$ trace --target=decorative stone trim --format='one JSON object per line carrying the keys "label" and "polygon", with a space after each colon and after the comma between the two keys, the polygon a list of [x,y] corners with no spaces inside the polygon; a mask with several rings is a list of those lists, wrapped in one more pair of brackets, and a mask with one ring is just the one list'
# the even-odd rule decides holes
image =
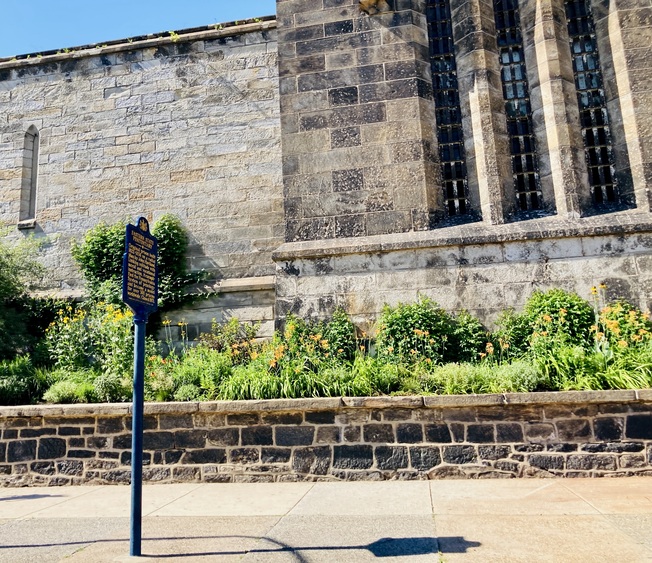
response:
{"label": "decorative stone trim", "polygon": [[[245,482],[262,481],[420,479],[496,477],[583,477],[652,475],[652,390],[415,397],[369,397],[191,403],[154,403],[145,405],[144,436],[144,480],[162,482]],[[131,404],[57,405],[0,408],[0,486],[128,483],[130,479],[131,441]]]}
{"label": "decorative stone trim", "polygon": [[257,22],[237,25],[219,25],[181,30],[174,32],[165,32],[158,36],[153,35],[143,38],[113,40],[100,45],[88,45],[69,48],[65,52],[51,51],[44,53],[34,53],[28,58],[0,58],[0,70],[27,67],[38,66],[42,64],[121,52],[154,47],[181,42],[187,42],[216,39],[249,33],[276,29],[277,23],[275,17],[266,17]]}
{"label": "decorative stone trim", "polygon": [[508,243],[509,242],[614,235],[630,235],[652,232],[652,223],[647,215],[629,212],[621,212],[608,215],[588,217],[570,221],[558,217],[534,219],[526,222],[517,222],[500,225],[470,224],[460,226],[442,227],[432,231],[413,232],[316,241],[303,241],[282,244],[272,255],[276,262],[353,254],[385,252],[456,246]]}

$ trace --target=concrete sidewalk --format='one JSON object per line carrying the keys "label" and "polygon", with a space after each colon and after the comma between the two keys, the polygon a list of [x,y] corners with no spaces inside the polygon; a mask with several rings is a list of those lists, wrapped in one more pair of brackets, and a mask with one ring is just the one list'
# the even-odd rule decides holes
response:
{"label": "concrete sidewalk", "polygon": [[0,561],[15,563],[143,561],[294,562],[466,562],[652,562],[652,478],[614,479],[510,480],[388,482],[207,484],[145,485],[143,496],[143,558],[129,558],[129,527],[130,487],[104,486],[16,489],[0,489]]}

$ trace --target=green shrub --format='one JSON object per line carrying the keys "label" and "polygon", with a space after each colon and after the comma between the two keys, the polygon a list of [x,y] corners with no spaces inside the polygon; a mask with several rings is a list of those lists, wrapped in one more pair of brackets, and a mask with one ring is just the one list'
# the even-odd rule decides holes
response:
{"label": "green shrub", "polygon": [[0,405],[12,405],[27,404],[33,402],[43,390],[42,383],[37,376],[36,370],[28,356],[22,356],[10,361],[8,360],[0,361]]}
{"label": "green shrub", "polygon": [[546,380],[537,367],[530,362],[522,361],[498,365],[482,364],[447,364],[434,368],[431,372],[424,375],[420,381],[422,391],[427,393],[444,394],[467,394],[521,392],[535,391],[545,386]]}
{"label": "green shrub", "polygon": [[133,395],[133,385],[132,381],[115,373],[108,372],[98,375],[92,382],[94,390],[94,398],[99,402],[107,403],[118,402],[127,402],[131,400]]}
{"label": "green shrub", "polygon": [[324,338],[328,341],[329,349],[332,353],[333,357],[343,361],[352,361],[356,355],[357,347],[355,327],[345,311],[341,308],[337,308],[329,322],[324,326],[323,333]]}
{"label": "green shrub", "polygon": [[225,323],[219,323],[214,319],[212,320],[210,333],[203,333],[198,337],[202,347],[214,350],[218,352],[225,352],[229,353],[234,364],[240,364],[251,360],[251,355],[258,347],[255,340],[261,323],[249,324],[242,324],[236,317],[232,317]]}
{"label": "green shrub", "polygon": [[[88,231],[81,242],[74,241],[72,245],[72,255],[86,280],[89,296],[93,301],[115,304],[121,304],[122,288],[122,260],[125,249],[126,222],[119,222],[112,225],[100,223]],[[192,301],[196,296],[186,294],[186,287],[206,278],[204,272],[188,272],[186,255],[188,244],[188,237],[179,219],[171,215],[167,214],[160,217],[152,227],[152,234],[158,238],[159,306],[161,311],[171,310]]]}
{"label": "green shrub", "polygon": [[486,329],[479,320],[463,309],[454,318],[452,337],[452,345],[446,351],[445,357],[448,362],[476,362],[480,359],[480,355],[485,350],[490,337]]}
{"label": "green shrub", "polygon": [[428,360],[434,363],[440,363],[451,354],[447,351],[453,344],[453,337],[455,329],[453,318],[430,299],[422,296],[418,302],[410,304],[399,304],[395,307],[384,306],[378,323],[379,327],[376,339],[376,349],[379,357],[389,361],[409,364],[413,364],[423,360]]}
{"label": "green shrub", "polygon": [[58,404],[85,403],[97,402],[95,393],[95,389],[92,382],[88,381],[79,381],[71,379],[66,379],[54,383],[45,393],[43,398],[46,402]]}
{"label": "green shrub", "polygon": [[[70,305],[59,311],[55,320],[46,331],[46,338],[50,353],[57,368],[64,368],[72,370],[94,367],[103,372],[126,378],[133,372],[133,314],[126,308],[103,302],[98,303],[90,302],[83,306],[74,308]],[[151,349],[151,338],[148,347]]]}
{"label": "green shrub", "polygon": [[31,333],[33,328],[39,327],[25,306],[30,300],[27,295],[30,289],[33,289],[44,273],[44,269],[37,260],[38,253],[43,241],[38,241],[33,238],[25,238],[16,243],[10,243],[3,240],[6,233],[5,229],[0,228],[0,360],[11,360],[19,353],[26,353],[32,351],[36,343],[36,335]]}
{"label": "green shrub", "polygon": [[552,289],[546,292],[535,291],[526,303],[523,312],[517,313],[511,310],[503,312],[497,321],[498,328],[493,335],[494,342],[498,345],[500,353],[506,358],[512,358],[532,353],[536,354],[560,344],[573,346],[577,345],[584,346],[591,341],[591,328],[595,322],[595,313],[591,304],[576,294],[559,289]]}
{"label": "green shrub", "polygon": [[652,324],[647,315],[643,313],[637,308],[625,301],[620,300],[606,306],[599,313],[597,326],[595,327],[597,332],[596,336],[598,340],[604,337],[612,346],[629,347],[649,342],[652,337]]}
{"label": "green shrub", "polygon": [[199,388],[195,385],[191,384],[183,384],[175,391],[173,397],[175,401],[197,401],[201,399],[201,392]]}

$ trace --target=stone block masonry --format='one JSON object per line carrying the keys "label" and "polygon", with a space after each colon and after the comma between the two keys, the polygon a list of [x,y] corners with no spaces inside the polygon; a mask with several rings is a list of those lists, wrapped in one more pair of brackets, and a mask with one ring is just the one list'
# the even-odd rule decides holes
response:
{"label": "stone block masonry", "polygon": [[283,241],[283,209],[276,31],[276,22],[268,20],[221,29],[217,26],[172,37],[118,42],[109,46],[0,62],[0,222],[15,227],[19,220],[25,136],[31,125],[38,131],[40,143],[35,217],[24,232],[48,236],[45,258],[51,288],[62,292],[80,290],[80,276],[70,256],[70,238],[78,239],[95,224],[132,220],[142,213],[153,222],[163,213],[178,215],[190,236],[189,265],[192,270],[205,269],[218,280],[269,276],[275,272],[270,253]]}
{"label": "stone block masonry", "polygon": [[[456,396],[341,398],[227,402],[147,404],[144,412],[144,479],[153,482],[280,482],[284,481],[542,477],[587,477],[652,475],[652,391],[578,392]],[[21,486],[129,483],[131,458],[130,405],[100,405],[0,407],[0,486]]]}

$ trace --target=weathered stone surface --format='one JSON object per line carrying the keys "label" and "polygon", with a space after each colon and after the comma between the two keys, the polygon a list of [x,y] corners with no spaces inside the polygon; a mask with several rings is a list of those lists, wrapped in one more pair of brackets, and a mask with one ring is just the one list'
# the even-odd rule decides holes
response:
{"label": "weathered stone surface", "polygon": [[229,461],[230,463],[245,464],[251,464],[260,462],[260,450],[257,448],[234,448],[229,450],[228,455]]}
{"label": "weathered stone surface", "polygon": [[261,462],[266,464],[273,463],[286,463],[290,461],[290,457],[292,452],[291,448],[263,447],[261,450]]}
{"label": "weathered stone surface", "polygon": [[606,470],[615,470],[617,467],[615,456],[611,455],[583,454],[578,454],[576,455],[569,455],[566,463],[567,469],[582,470],[589,470],[593,469]]}
{"label": "weathered stone surface", "polygon": [[[245,472],[255,478],[281,480],[294,478],[363,479],[413,479],[426,473],[432,478],[481,478],[620,475],[643,474],[652,466],[652,441],[644,438],[623,442],[620,432],[626,429],[626,418],[632,418],[638,424],[645,424],[650,408],[645,402],[634,401],[625,417],[606,414],[600,402],[572,406],[570,412],[563,402],[559,407],[551,404],[543,410],[529,410],[527,422],[522,423],[523,407],[513,410],[497,404],[495,417],[483,405],[482,422],[465,421],[446,423],[439,421],[435,409],[394,409],[359,407],[291,412],[286,401],[282,411],[271,411],[264,406],[257,412],[247,411],[239,414],[254,415],[255,420],[262,421],[267,414],[280,415],[279,422],[306,421],[311,412],[316,425],[294,424],[212,427],[212,421],[195,415],[210,412],[211,404],[196,404],[193,411],[183,404],[183,417],[191,416],[193,423],[203,419],[208,427],[170,429],[166,431],[146,431],[157,447],[144,452],[143,463],[154,480],[179,480],[228,481],[234,479],[215,475],[225,471],[234,477]],[[0,448],[0,474],[4,485],[47,484],[58,475],[67,482],[73,477],[79,482],[126,482],[120,471],[131,462],[131,437],[130,433],[97,435],[59,434],[58,427],[43,426],[43,420],[36,416],[24,421],[38,426],[19,425],[4,430]],[[572,440],[563,442],[552,438],[542,440],[537,436],[549,434],[551,427]],[[20,431],[50,429],[33,438],[22,439]],[[524,439],[522,428],[533,430],[534,442],[502,441]],[[565,417],[574,412],[576,417],[544,422],[551,412]],[[71,425],[62,408],[63,428],[88,428]],[[269,444],[270,436],[287,441],[287,446]],[[175,415],[168,404],[156,417]],[[395,431],[406,444],[422,444],[407,446],[393,440]],[[39,459],[38,454],[53,456],[64,452],[60,458]],[[268,444],[241,443],[241,433],[245,441],[264,441]],[[476,415],[467,410],[462,418],[471,419]],[[599,440],[600,436],[621,438],[614,440]],[[383,432],[388,441],[377,441]],[[642,432],[638,426],[632,426],[632,432]],[[340,440],[352,440],[346,445],[338,444]],[[177,467],[190,468],[174,474]],[[472,446],[465,440],[479,440]],[[508,414],[519,420],[504,419]],[[205,446],[224,443],[217,448]],[[585,438],[573,438],[578,432]],[[116,418],[110,410],[109,418]]]}
{"label": "weathered stone surface", "polygon": [[338,469],[370,469],[373,465],[373,450],[371,445],[338,445],[333,448],[334,452],[333,461],[333,468]]}
{"label": "weathered stone surface", "polygon": [[421,471],[427,471],[440,464],[442,460],[440,450],[438,447],[432,446],[412,446],[409,450],[410,461],[412,468]]}
{"label": "weathered stone surface", "polygon": [[631,415],[627,417],[625,435],[629,439],[652,439],[652,414],[639,414],[637,415]]}
{"label": "weathered stone surface", "polygon": [[601,418],[596,418],[593,424],[594,428],[595,438],[601,441],[613,441],[622,439],[624,427],[624,419],[620,417],[599,417]]}
{"label": "weathered stone surface", "polygon": [[318,475],[327,475],[331,465],[332,452],[330,446],[317,446],[319,447],[299,448],[295,448],[292,459],[292,469],[299,473]]}
{"label": "weathered stone surface", "polygon": [[423,442],[424,436],[422,424],[408,423],[399,423],[396,428],[396,441],[399,443],[419,443]]}
{"label": "weathered stone surface", "polygon": [[65,456],[67,447],[65,440],[58,438],[42,438],[39,440],[38,451],[38,459],[57,459]]}
{"label": "weathered stone surface", "polygon": [[443,452],[443,461],[452,464],[464,464],[473,463],[477,460],[476,449],[472,446],[445,446],[442,448]]}
{"label": "weathered stone surface", "polygon": [[241,433],[242,445],[269,445],[273,444],[273,428],[270,424],[265,426],[254,426],[241,429]]}
{"label": "weathered stone surface", "polygon": [[79,476],[83,475],[84,465],[82,461],[67,460],[65,461],[60,461],[56,462],[56,465],[58,473],[66,475],[77,475]]}
{"label": "weathered stone surface", "polygon": [[436,443],[449,443],[452,441],[450,431],[448,425],[443,423],[436,424],[427,424],[424,426],[425,432],[425,437],[426,441]]}
{"label": "weathered stone surface", "polygon": [[394,430],[393,426],[388,424],[368,424],[363,427],[363,441],[372,443],[377,442],[390,443],[395,441]]}
{"label": "weathered stone surface", "polygon": [[226,450],[219,448],[206,448],[208,449],[187,451],[181,458],[181,462],[187,464],[225,463],[227,459],[226,456]]}
{"label": "weathered stone surface", "polygon": [[528,457],[528,461],[531,466],[546,470],[560,470],[564,469],[564,457],[559,455],[534,454],[529,456]]}
{"label": "weathered stone surface", "polygon": [[235,428],[221,428],[217,429],[209,430],[207,436],[207,440],[210,445],[225,446],[234,446],[239,444],[239,430]]}
{"label": "weathered stone surface", "polygon": [[376,461],[376,467],[381,470],[395,470],[407,468],[409,463],[407,447],[401,446],[378,446],[374,448],[374,453]]}
{"label": "weathered stone surface", "polygon": [[291,427],[280,426],[275,428],[275,444],[278,446],[296,446],[311,445],[313,442],[315,431],[315,426]]}
{"label": "weathered stone surface", "polygon": [[588,420],[582,419],[573,419],[569,420],[561,420],[556,422],[557,433],[560,440],[565,441],[576,441],[590,439],[591,437],[591,428]]}
{"label": "weathered stone surface", "polygon": [[108,418],[100,417],[97,422],[97,432],[100,434],[114,434],[123,432],[127,429],[131,428],[130,423],[126,428],[125,422],[123,417],[112,417]]}
{"label": "weathered stone surface", "polygon": [[[207,430],[197,429],[195,430],[180,430],[174,432],[174,443],[176,448],[201,448],[206,445],[207,435]],[[175,427],[166,427],[167,428],[173,429]]]}
{"label": "weathered stone surface", "polygon": [[473,443],[489,443],[495,441],[495,437],[494,426],[489,424],[471,424],[467,426],[466,433],[466,441]]}
{"label": "weathered stone surface", "polygon": [[7,452],[7,462],[17,462],[28,461],[36,459],[36,440],[18,440],[16,441],[9,442]]}

